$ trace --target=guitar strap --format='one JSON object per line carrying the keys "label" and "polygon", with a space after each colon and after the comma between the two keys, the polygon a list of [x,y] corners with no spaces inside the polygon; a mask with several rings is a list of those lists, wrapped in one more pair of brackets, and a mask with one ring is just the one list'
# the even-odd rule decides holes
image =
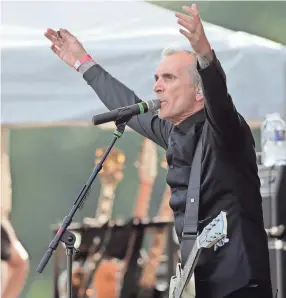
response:
{"label": "guitar strap", "polygon": [[182,268],[186,262],[190,252],[193,246],[197,236],[198,228],[198,217],[199,205],[200,193],[201,171],[202,143],[202,138],[206,125],[204,124],[201,132],[199,140],[197,144],[194,156],[192,163],[189,181],[185,211],[183,231],[180,245],[181,255]]}

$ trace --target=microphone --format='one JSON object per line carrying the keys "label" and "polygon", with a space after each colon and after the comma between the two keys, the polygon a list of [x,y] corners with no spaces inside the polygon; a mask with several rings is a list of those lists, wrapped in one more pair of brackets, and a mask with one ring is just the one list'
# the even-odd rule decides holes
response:
{"label": "microphone", "polygon": [[269,229],[265,229],[266,233],[269,238],[276,238],[281,239],[285,237],[286,235],[286,227],[283,225],[278,225],[280,226],[275,226]]}
{"label": "microphone", "polygon": [[148,112],[152,112],[157,110],[160,108],[161,104],[160,105],[160,100],[156,99],[148,101],[142,101],[136,104],[131,105],[124,107],[119,108],[108,112],[97,115],[95,115],[92,119],[92,124],[97,125],[113,121],[117,121],[119,120],[122,122],[126,122],[130,120],[132,116],[134,116]]}

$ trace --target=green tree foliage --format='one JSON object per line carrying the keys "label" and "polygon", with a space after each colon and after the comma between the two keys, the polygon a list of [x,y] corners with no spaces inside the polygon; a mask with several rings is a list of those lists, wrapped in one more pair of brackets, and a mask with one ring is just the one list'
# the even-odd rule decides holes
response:
{"label": "green tree foliage", "polygon": [[[286,1],[198,1],[197,3],[202,19],[208,22],[215,24],[237,31],[243,31],[263,37],[286,45]],[[148,1],[154,4],[175,11],[182,11],[181,8],[184,5],[191,5],[192,1]]]}

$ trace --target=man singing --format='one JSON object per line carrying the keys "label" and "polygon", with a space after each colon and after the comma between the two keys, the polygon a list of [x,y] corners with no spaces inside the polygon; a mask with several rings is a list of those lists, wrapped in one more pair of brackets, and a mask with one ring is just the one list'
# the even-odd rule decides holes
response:
{"label": "man singing", "polygon": [[[196,291],[196,298],[268,298],[272,297],[267,239],[264,229],[263,221],[259,178],[257,174],[256,158],[251,130],[244,119],[236,110],[227,89],[225,74],[213,50],[206,37],[196,5],[189,7],[182,7],[187,14],[175,13],[180,25],[185,28],[179,30],[189,41],[193,52],[182,50],[166,50],[155,72],[154,90],[161,104],[158,117],[149,113],[134,117],[128,122],[129,126],[142,135],[150,139],[165,149],[168,165],[167,182],[172,190],[170,205],[174,213],[176,231],[179,239],[181,239],[191,164],[196,146],[204,125],[202,138],[203,142],[199,218],[200,221],[217,215],[223,210],[227,212],[229,242],[210,254],[206,261],[195,269]],[[140,101],[136,94],[114,78],[91,58],[77,39],[66,30],[62,29],[58,32],[48,29],[45,35],[52,43],[52,51],[69,65],[78,69],[86,81],[91,86],[108,109],[114,109],[124,106],[135,104]]]}

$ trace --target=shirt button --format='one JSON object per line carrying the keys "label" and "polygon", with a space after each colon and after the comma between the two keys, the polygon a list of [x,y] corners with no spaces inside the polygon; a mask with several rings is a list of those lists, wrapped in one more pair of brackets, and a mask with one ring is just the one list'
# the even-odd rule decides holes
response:
{"label": "shirt button", "polygon": [[177,190],[177,188],[172,188],[172,193],[175,193]]}
{"label": "shirt button", "polygon": [[174,142],[173,140],[171,143],[171,146],[175,146],[176,144],[175,140]]}
{"label": "shirt button", "polygon": [[170,169],[173,169],[174,167],[174,165],[170,165]]}

